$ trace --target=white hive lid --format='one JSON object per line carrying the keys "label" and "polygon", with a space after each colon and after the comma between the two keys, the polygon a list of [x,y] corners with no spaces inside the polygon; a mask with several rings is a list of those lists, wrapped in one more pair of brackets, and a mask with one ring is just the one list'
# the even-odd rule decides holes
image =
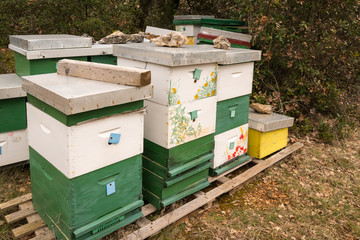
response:
{"label": "white hive lid", "polygon": [[13,98],[22,97],[26,96],[26,92],[22,90],[21,82],[21,78],[15,74],[1,74],[0,77],[0,99],[6,99]]}
{"label": "white hive lid", "polygon": [[279,129],[286,128],[293,126],[294,118],[279,114],[274,113],[270,114],[264,114],[256,113],[251,107],[249,110],[249,128],[250,128],[263,132],[267,132]]}

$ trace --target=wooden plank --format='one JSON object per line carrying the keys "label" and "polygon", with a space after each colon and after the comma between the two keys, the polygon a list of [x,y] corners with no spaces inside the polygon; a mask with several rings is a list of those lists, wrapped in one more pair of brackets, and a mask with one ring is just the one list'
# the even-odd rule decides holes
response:
{"label": "wooden plank", "polygon": [[30,193],[25,195],[24,195],[13,199],[7,202],[0,204],[0,209],[3,210],[7,209],[11,207],[19,205],[21,203],[23,203],[32,199],[32,194]]}
{"label": "wooden plank", "polygon": [[9,214],[5,216],[5,221],[6,219],[7,223],[12,223],[25,218],[28,216],[36,213],[35,209],[25,209],[27,210],[22,210]]}
{"label": "wooden plank", "polygon": [[148,204],[142,207],[143,217],[145,217],[157,211],[156,206],[155,208],[152,204]]}
{"label": "wooden plank", "polygon": [[35,231],[36,236],[35,237],[30,239],[31,240],[51,240],[55,239],[55,237],[53,233],[52,233],[48,227],[42,227],[44,228],[40,228],[40,229]]}
{"label": "wooden plank", "polygon": [[83,78],[100,81],[134,86],[145,86],[151,84],[151,71],[142,69],[126,67],[112,65],[92,62],[88,62],[65,59],[59,61],[57,65],[57,74],[63,75]]}
{"label": "wooden plank", "polygon": [[154,234],[200,207],[213,200],[217,197],[227,192],[245,182],[254,177],[259,173],[276,163],[293,152],[297,150],[304,145],[300,143],[295,143],[269,158],[262,163],[255,166],[241,174],[219,186],[220,187],[215,188],[195,199],[180,207],[169,213],[134,232],[122,238],[127,240],[131,239],[144,239]]}
{"label": "wooden plank", "polygon": [[257,164],[261,163],[265,160],[255,159],[254,159],[253,162]]}
{"label": "wooden plank", "polygon": [[29,234],[42,227],[45,226],[45,222],[43,220],[39,220],[34,222],[28,223],[12,230],[13,233],[15,238],[18,238],[26,235]]}
{"label": "wooden plank", "polygon": [[230,180],[230,179],[224,176],[221,177],[216,180],[220,182],[220,183],[224,183]]}
{"label": "wooden plank", "polygon": [[148,219],[144,217],[142,218],[137,221],[137,225],[141,227],[143,227],[152,222]]}
{"label": "wooden plank", "polygon": [[199,191],[193,194],[195,197],[199,197],[203,195],[204,194],[206,194],[202,191]]}
{"label": "wooden plank", "polygon": [[227,171],[217,176],[213,177],[209,177],[208,180],[209,182],[213,182],[222,177],[236,170],[252,161],[252,158],[249,158],[251,159],[247,161],[231,169],[230,169]]}

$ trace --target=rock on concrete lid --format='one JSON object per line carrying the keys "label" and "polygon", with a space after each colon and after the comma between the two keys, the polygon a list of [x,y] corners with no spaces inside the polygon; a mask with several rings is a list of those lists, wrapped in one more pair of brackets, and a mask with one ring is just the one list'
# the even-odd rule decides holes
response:
{"label": "rock on concrete lid", "polygon": [[10,44],[16,47],[26,50],[35,50],[56,49],[79,48],[86,48],[84,47],[90,48],[92,45],[92,39],[88,37],[84,37],[72,35],[62,34],[45,34],[43,35],[10,35]]}
{"label": "rock on concrete lid", "polygon": [[74,77],[59,75],[55,73],[45,74],[22,77],[22,86],[25,91],[30,94],[67,115],[99,109],[106,107],[118,105],[136,101],[151,98],[153,90],[153,85],[149,85],[142,87],[136,87],[103,82]]}
{"label": "rock on concrete lid", "polygon": [[22,97],[26,96],[26,92],[22,90],[21,83],[21,78],[15,74],[1,74],[0,77],[0,99],[6,99],[13,98]]}
{"label": "rock on concrete lid", "polygon": [[224,61],[226,52],[223,50],[212,48],[205,47],[198,45],[183,45],[177,48],[165,47],[158,47],[152,43],[133,43],[131,44],[114,45],[113,52],[114,50],[114,56],[146,62],[153,63],[161,65],[170,66],[179,66],[200,64],[213,63]]}
{"label": "rock on concrete lid", "polygon": [[294,118],[275,113],[269,114],[263,114],[257,113],[252,109],[250,107],[249,112],[249,128],[250,128],[263,132],[267,132],[275,130],[289,127],[293,126]]}

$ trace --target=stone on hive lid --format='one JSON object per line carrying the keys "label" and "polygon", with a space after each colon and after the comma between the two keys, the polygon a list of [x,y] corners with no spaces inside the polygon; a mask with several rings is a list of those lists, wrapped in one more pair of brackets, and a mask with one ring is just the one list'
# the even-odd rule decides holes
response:
{"label": "stone on hive lid", "polygon": [[10,44],[14,46],[22,49],[31,51],[32,50],[58,49],[79,48],[91,48],[92,44],[92,39],[89,37],[84,37],[72,35],[62,34],[46,34],[42,35],[10,35]]}
{"label": "stone on hive lid", "polygon": [[26,92],[22,90],[21,83],[21,78],[15,74],[1,74],[0,77],[0,99],[4,99],[22,97],[26,96]]}
{"label": "stone on hive lid", "polygon": [[22,87],[26,92],[62,112],[68,115],[89,111],[136,101],[151,98],[153,89],[152,84],[142,87],[136,87],[116,84],[97,81],[74,77],[59,75],[55,73],[30,76],[26,76],[22,77]]}
{"label": "stone on hive lid", "polygon": [[249,112],[249,128],[255,129],[255,130],[263,132],[267,132],[279,129],[286,128],[293,126],[294,118],[275,113],[269,114],[263,114],[257,113],[252,109],[250,107]]}
{"label": "stone on hive lid", "polygon": [[152,43],[140,43],[138,44],[134,44],[114,45],[114,56],[146,62],[158,64],[172,67],[174,66],[195,65],[197,64],[214,63],[226,60],[225,59],[225,55],[226,51],[218,49],[205,47],[198,45],[184,45],[178,48],[170,48],[158,47]]}

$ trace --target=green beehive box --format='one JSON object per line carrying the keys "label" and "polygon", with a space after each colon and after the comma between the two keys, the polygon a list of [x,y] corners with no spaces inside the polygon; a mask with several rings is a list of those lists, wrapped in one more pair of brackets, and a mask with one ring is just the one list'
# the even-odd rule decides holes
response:
{"label": "green beehive box", "polygon": [[144,151],[143,155],[148,158],[152,160],[158,164],[166,168],[166,172],[167,176],[174,176],[211,159],[213,156],[212,152],[214,148],[214,136],[215,135],[211,134],[206,136],[172,148],[166,149],[150,141],[145,139],[144,144]]}
{"label": "green beehive box", "polygon": [[248,123],[249,111],[249,107],[250,95],[245,95],[239,97],[217,102],[216,125],[216,135],[242,125]]}
{"label": "green beehive box", "polygon": [[27,125],[26,114],[26,108],[25,104],[26,100],[26,94],[21,88],[21,79],[15,74],[2,74],[0,77],[0,133],[18,130],[25,129]]}
{"label": "green beehive box", "polygon": [[143,183],[144,191],[143,189],[144,199],[154,205],[158,209],[169,205],[172,203],[198,191],[208,186],[209,186],[208,178],[210,163],[206,162],[196,167],[177,176],[169,178],[164,178],[145,168],[143,168]]}
{"label": "green beehive box", "polygon": [[90,56],[88,57],[88,61],[93,62],[107,64],[113,65],[117,65],[117,57],[116,57],[112,55],[99,55],[97,56]]}
{"label": "green beehive box", "polygon": [[53,73],[57,71],[57,62],[63,58],[84,61],[91,61],[116,65],[112,56],[112,45],[106,44],[100,44],[92,45],[92,38],[63,34],[43,34],[41,35],[10,35],[10,41],[9,48],[15,52],[15,64],[16,74],[20,76],[34,75],[38,74]]}
{"label": "green beehive box", "polygon": [[32,188],[32,195],[34,207],[58,239],[97,239],[141,217],[142,216],[141,207],[143,204],[142,198],[141,155],[138,155],[70,180],[33,149],[30,146],[30,164]]}

